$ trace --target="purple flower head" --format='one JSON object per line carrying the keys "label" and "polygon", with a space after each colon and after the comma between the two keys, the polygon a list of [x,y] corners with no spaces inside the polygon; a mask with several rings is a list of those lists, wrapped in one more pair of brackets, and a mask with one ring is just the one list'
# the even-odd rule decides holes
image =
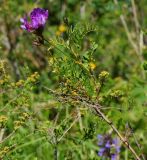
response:
{"label": "purple flower head", "polygon": [[29,32],[33,32],[37,34],[40,34],[38,33],[42,34],[42,32],[46,23],[46,22],[48,18],[48,10],[43,9],[39,8],[35,8],[30,14],[30,23],[28,20],[26,16],[25,17],[20,19],[21,23],[22,23],[21,28],[28,31]]}
{"label": "purple flower head", "polygon": [[104,157],[111,158],[111,160],[116,160],[120,151],[120,147],[119,142],[117,138],[112,138],[111,135],[99,135],[97,136],[98,140],[98,145],[100,148],[98,154],[100,157]]}

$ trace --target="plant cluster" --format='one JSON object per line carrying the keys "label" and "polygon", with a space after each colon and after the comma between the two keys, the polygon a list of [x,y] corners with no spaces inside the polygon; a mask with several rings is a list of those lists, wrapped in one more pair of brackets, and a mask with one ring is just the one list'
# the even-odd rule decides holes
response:
{"label": "plant cluster", "polygon": [[[146,35],[145,28],[147,24],[146,20],[142,19],[142,14],[147,15],[145,11],[147,2],[143,1],[137,3],[133,0],[127,1],[113,1],[93,0],[80,2],[76,0],[58,1],[37,1],[33,3],[30,1],[2,1],[0,8],[2,26],[0,30],[4,31],[0,36],[3,41],[0,45],[0,133],[0,159],[17,159],[36,160],[59,159],[70,160],[74,159],[91,160],[109,159],[114,160],[128,159],[145,160],[147,157],[146,123],[147,109],[147,93],[146,50]],[[124,9],[128,11],[125,14]]]}

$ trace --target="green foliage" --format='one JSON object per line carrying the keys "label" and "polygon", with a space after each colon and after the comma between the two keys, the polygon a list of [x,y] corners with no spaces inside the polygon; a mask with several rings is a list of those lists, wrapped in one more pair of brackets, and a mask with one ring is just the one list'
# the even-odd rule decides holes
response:
{"label": "green foliage", "polygon": [[[137,17],[139,24],[139,29],[136,23],[134,15],[132,1],[118,1],[118,5],[112,1],[104,0],[76,1],[78,0],[56,1],[13,1],[9,0],[0,2],[0,24],[0,60],[0,159],[35,160],[60,159],[70,160],[74,159],[91,160],[99,160],[102,158],[98,156],[97,134],[110,134],[115,137],[118,137],[112,126],[95,110],[95,106],[100,106],[99,110],[108,118],[133,148],[139,156],[147,158],[146,122],[147,112],[147,82],[146,45],[145,36],[143,32],[147,26],[145,18],[147,16],[146,9],[147,4],[146,1],[135,2]],[[49,19],[43,34],[45,40],[43,45],[35,46],[33,44],[37,37],[31,33],[20,30],[19,18],[36,7],[43,7],[49,9]],[[120,159],[133,159],[133,154],[120,142],[121,148]],[[125,17],[125,21],[128,28],[128,32],[121,20],[120,15]]]}

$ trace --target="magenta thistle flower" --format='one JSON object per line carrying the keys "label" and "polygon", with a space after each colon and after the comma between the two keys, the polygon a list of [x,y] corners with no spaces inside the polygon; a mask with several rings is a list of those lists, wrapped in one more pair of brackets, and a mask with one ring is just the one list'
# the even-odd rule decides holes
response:
{"label": "magenta thistle flower", "polygon": [[36,34],[40,34],[41,35],[45,25],[48,18],[48,10],[43,9],[39,8],[35,8],[30,14],[30,23],[27,18],[27,17],[22,18],[20,19],[21,23],[22,23],[21,28],[28,31],[28,32],[32,32]]}
{"label": "magenta thistle flower", "polygon": [[116,160],[120,151],[120,146],[119,142],[117,138],[112,138],[111,135],[98,135],[98,145],[100,148],[98,154],[100,157],[106,157],[111,159],[112,160]]}

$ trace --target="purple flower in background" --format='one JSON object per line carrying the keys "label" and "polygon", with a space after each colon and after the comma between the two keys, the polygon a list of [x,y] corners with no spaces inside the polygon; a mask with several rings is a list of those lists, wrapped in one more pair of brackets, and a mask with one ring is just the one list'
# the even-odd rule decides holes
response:
{"label": "purple flower in background", "polygon": [[48,18],[48,10],[43,9],[39,8],[35,8],[30,14],[30,23],[27,18],[27,17],[22,18],[20,19],[21,23],[22,23],[21,28],[28,31],[29,32],[34,32],[35,34],[39,34],[41,35],[45,25]]}
{"label": "purple flower in background", "polygon": [[112,138],[111,135],[99,135],[97,136],[98,140],[98,145],[100,148],[98,154],[100,157],[104,157],[111,158],[111,160],[116,160],[120,151],[120,147],[119,142],[117,138]]}

